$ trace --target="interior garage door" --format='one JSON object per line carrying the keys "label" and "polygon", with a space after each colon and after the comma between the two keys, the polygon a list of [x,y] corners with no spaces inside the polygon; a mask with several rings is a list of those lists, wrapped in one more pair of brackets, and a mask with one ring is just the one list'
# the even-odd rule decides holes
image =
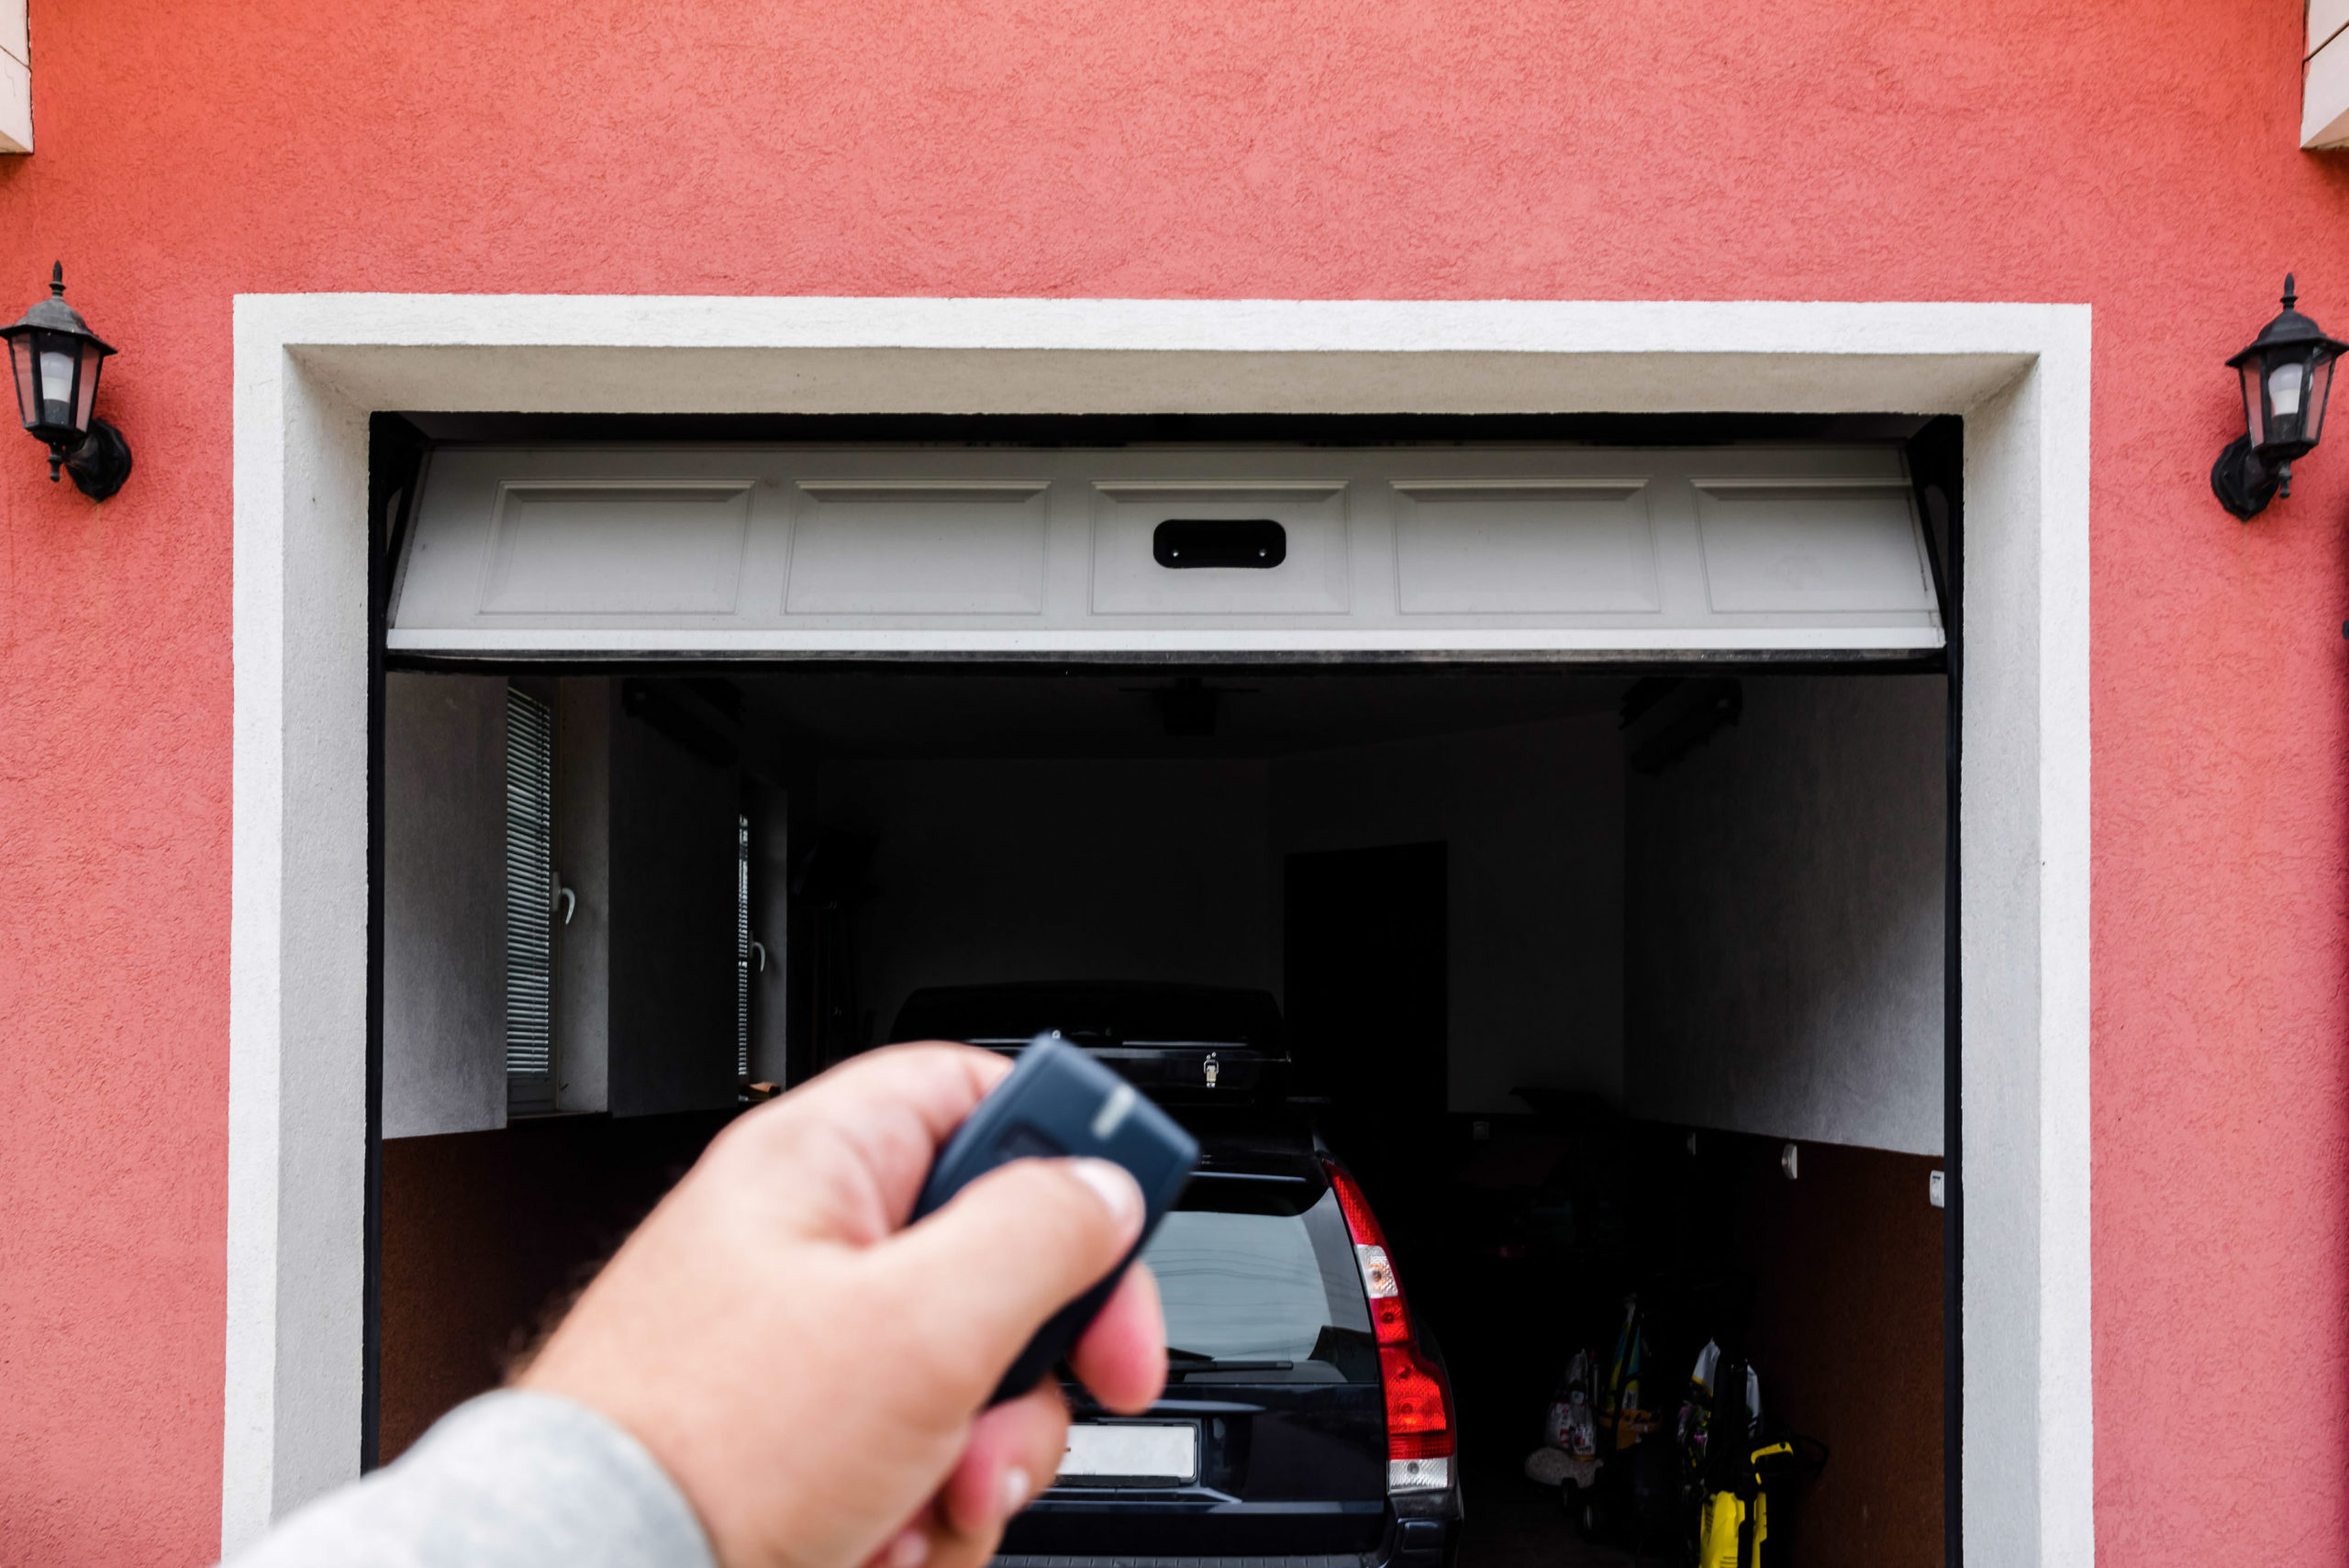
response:
{"label": "interior garage door", "polygon": [[583,446],[443,449],[430,458],[395,584],[389,647],[411,654],[1230,654],[1296,651],[1567,657],[1719,652],[1917,654],[1943,645],[1927,551],[1900,454],[1888,447],[1081,450]]}

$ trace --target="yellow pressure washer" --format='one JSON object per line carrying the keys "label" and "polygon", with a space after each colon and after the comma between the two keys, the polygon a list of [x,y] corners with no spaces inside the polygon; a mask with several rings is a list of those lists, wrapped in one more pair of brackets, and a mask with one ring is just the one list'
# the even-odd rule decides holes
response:
{"label": "yellow pressure washer", "polygon": [[1704,1497],[1698,1525],[1697,1568],[1765,1568],[1779,1556],[1776,1549],[1768,1550],[1768,1494],[1771,1485],[1807,1477],[1822,1469],[1828,1456],[1826,1445],[1808,1437],[1789,1436],[1746,1444],[1742,1457],[1728,1463],[1709,1464],[1707,1480],[1714,1485]]}

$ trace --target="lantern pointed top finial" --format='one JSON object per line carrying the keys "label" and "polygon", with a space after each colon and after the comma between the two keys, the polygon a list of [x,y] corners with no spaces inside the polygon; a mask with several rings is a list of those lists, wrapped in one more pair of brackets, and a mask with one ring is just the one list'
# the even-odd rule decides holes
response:
{"label": "lantern pointed top finial", "polygon": [[52,295],[61,297],[64,291],[61,260],[53,263],[51,287]]}
{"label": "lantern pointed top finial", "polygon": [[2287,278],[2281,302],[2286,310],[2291,310],[2296,306],[2297,293],[2294,274],[2288,272]]}

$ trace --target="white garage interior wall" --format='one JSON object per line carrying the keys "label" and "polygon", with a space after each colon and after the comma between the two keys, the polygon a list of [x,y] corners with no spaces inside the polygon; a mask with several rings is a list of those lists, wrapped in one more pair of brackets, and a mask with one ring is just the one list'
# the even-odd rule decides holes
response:
{"label": "white garage interior wall", "polygon": [[874,836],[869,896],[858,908],[860,995],[883,1040],[907,994],[917,986],[1021,980],[1131,979],[1267,988],[1277,983],[1269,962],[1266,767],[1254,760],[966,760],[833,762],[819,769],[819,797],[826,825]]}
{"label": "white garage interior wall", "polygon": [[[1248,756],[968,757],[951,753],[987,736],[1116,753],[1139,742],[1111,704],[1148,714],[1139,688],[1098,676],[857,686],[854,698],[819,697],[826,676],[747,677],[750,711],[836,716],[847,709],[897,751],[919,752],[929,721],[940,756],[821,757],[807,737],[813,830],[854,833],[874,846],[855,912],[859,1041],[879,1042],[914,987],[1013,981],[1140,979],[1283,990],[1281,884],[1287,854],[1442,840],[1447,845],[1448,1108],[1454,1113],[1522,1113],[1520,1086],[1592,1091],[1642,1119],[1937,1154],[1943,1106],[1943,680],[1936,675],[1748,675],[1743,718],[1652,778],[1629,770],[1617,715],[1624,677],[1557,675],[1553,702],[1583,709],[1553,718]],[[1308,695],[1283,695],[1272,674],[1236,679],[1227,713],[1258,703],[1255,729],[1311,703],[1369,736],[1421,724],[1447,700],[1470,714],[1494,681],[1461,676],[1380,714],[1391,681],[1312,679]],[[1067,694],[1060,728],[1046,724],[1055,693]],[[949,725],[939,693],[963,691]]]}
{"label": "white garage interior wall", "polygon": [[1943,1153],[1946,709],[1942,676],[1782,677],[1743,681],[1743,717],[1655,777],[1628,773],[1628,1035],[1623,1102],[1634,1117],[1784,1138],[1844,1143],[1922,1154]]}
{"label": "white garage interior wall", "polygon": [[[553,1040],[558,1112],[646,1115],[735,1104],[732,926],[736,824],[742,789],[738,771],[696,758],[646,722],[621,712],[619,681],[589,676],[529,681],[556,709],[554,870],[569,918],[554,920]],[[507,1125],[506,677],[399,672],[386,677],[384,1137],[399,1138],[482,1130]]]}
{"label": "white garage interior wall", "polygon": [[498,1128],[506,1121],[506,682],[502,677],[395,673],[386,677],[384,713],[384,910],[382,1126],[386,1139]]}
{"label": "white garage interior wall", "polygon": [[1283,757],[1272,765],[1275,854],[1442,840],[1448,844],[1448,1107],[1454,1112],[1523,1112],[1527,1105],[1510,1095],[1520,1085],[1595,1091],[1620,1106],[1623,1082],[1623,797],[1621,749],[1611,709],[1564,719]]}

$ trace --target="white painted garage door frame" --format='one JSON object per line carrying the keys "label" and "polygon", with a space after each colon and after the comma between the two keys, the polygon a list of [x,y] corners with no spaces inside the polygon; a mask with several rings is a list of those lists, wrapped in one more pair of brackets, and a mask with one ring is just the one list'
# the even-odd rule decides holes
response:
{"label": "white painted garage door frame", "polygon": [[367,415],[375,410],[638,413],[1956,413],[1965,416],[1966,679],[1960,834],[1965,1211],[1964,1514],[1969,1562],[2087,1568],[2093,1560],[2088,1065],[2088,608],[2089,313],[2086,306],[1719,303],[1038,301],[314,295],[239,296],[235,308],[233,892],[223,1544],[232,1551],[292,1507],[357,1473],[362,1389],[367,920]]}

